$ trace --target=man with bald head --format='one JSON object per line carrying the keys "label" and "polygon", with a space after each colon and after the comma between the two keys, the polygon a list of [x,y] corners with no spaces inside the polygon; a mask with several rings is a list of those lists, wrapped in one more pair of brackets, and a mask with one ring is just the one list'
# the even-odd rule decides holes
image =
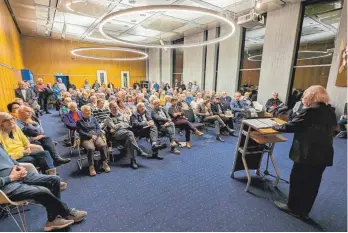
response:
{"label": "man with bald head", "polygon": [[32,106],[35,100],[36,94],[35,96],[35,92],[30,88],[27,88],[27,86],[25,82],[23,81],[19,81],[18,83],[18,87],[19,88],[15,89],[15,95],[17,98],[21,98],[23,101],[27,103],[31,106]]}

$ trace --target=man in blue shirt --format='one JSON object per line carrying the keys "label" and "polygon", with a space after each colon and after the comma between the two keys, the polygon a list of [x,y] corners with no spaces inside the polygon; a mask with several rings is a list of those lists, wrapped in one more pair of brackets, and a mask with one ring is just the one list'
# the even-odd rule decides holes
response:
{"label": "man in blue shirt", "polygon": [[0,143],[0,188],[8,197],[12,201],[16,201],[33,200],[46,208],[48,221],[43,231],[50,231],[64,228],[81,221],[87,216],[87,211],[80,211],[73,209],[69,209],[67,205],[60,200],[60,178],[57,176],[49,175],[45,175],[29,172],[16,161],[10,158],[10,157]]}
{"label": "man in blue shirt", "polygon": [[159,90],[159,84],[156,82],[154,82],[153,87],[158,93]]}

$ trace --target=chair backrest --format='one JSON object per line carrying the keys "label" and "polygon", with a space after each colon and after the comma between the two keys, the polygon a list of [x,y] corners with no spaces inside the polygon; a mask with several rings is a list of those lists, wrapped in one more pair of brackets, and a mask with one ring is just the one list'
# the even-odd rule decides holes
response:
{"label": "chair backrest", "polygon": [[263,111],[264,106],[257,102],[258,101],[253,101],[253,104],[256,111],[259,112]]}
{"label": "chair backrest", "polygon": [[184,114],[188,121],[194,123],[192,122],[196,122],[195,121],[194,113],[192,109],[191,109],[184,111]]}

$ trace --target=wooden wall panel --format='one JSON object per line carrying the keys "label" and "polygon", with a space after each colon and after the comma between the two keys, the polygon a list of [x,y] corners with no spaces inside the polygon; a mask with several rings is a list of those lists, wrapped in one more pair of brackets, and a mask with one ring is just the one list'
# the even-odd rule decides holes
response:
{"label": "wooden wall panel", "polygon": [[[0,62],[6,65],[14,68],[19,69],[23,68],[23,63],[21,53],[20,41],[19,34],[11,16],[4,1],[0,1]],[[7,111],[6,106],[14,97],[14,89],[17,88],[17,83],[21,78],[20,71],[15,71],[4,66],[0,66],[0,111]]]}
{"label": "wooden wall panel", "polygon": [[[106,70],[107,72],[108,82],[112,82],[117,87],[121,87],[121,71],[130,71],[130,84],[132,85],[136,81],[146,80],[146,60],[126,62],[112,61],[98,60],[79,58],[73,57],[70,52],[72,49],[80,47],[101,47],[103,46],[89,43],[85,43],[73,41],[39,38],[29,37],[23,36],[21,40],[22,44],[22,48],[25,67],[31,70],[34,74],[34,78],[36,79],[40,77],[46,82],[54,83],[54,75],[61,73],[70,77],[70,81],[75,84],[80,89],[87,78],[93,84],[97,77],[97,70]],[[120,52],[107,53],[108,56],[125,56],[125,53]],[[94,55],[98,53],[89,52],[88,55]]]}

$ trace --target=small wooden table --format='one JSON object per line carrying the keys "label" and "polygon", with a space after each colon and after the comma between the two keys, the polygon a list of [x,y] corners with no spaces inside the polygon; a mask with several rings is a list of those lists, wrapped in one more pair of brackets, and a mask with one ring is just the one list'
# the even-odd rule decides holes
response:
{"label": "small wooden table", "polygon": [[279,182],[280,177],[278,169],[273,154],[275,143],[280,142],[284,142],[288,140],[281,135],[280,135],[278,131],[272,129],[270,125],[265,124],[261,119],[268,119],[278,124],[285,124],[286,122],[280,119],[276,118],[260,118],[256,119],[249,119],[243,120],[240,131],[236,149],[235,154],[232,170],[231,177],[234,178],[234,174],[236,171],[245,170],[248,180],[247,185],[245,191],[248,191],[251,181],[251,176],[249,172],[249,169],[257,170],[258,174],[262,159],[264,153],[268,153],[267,154],[271,160],[276,173],[276,180],[274,185],[277,186]]}

